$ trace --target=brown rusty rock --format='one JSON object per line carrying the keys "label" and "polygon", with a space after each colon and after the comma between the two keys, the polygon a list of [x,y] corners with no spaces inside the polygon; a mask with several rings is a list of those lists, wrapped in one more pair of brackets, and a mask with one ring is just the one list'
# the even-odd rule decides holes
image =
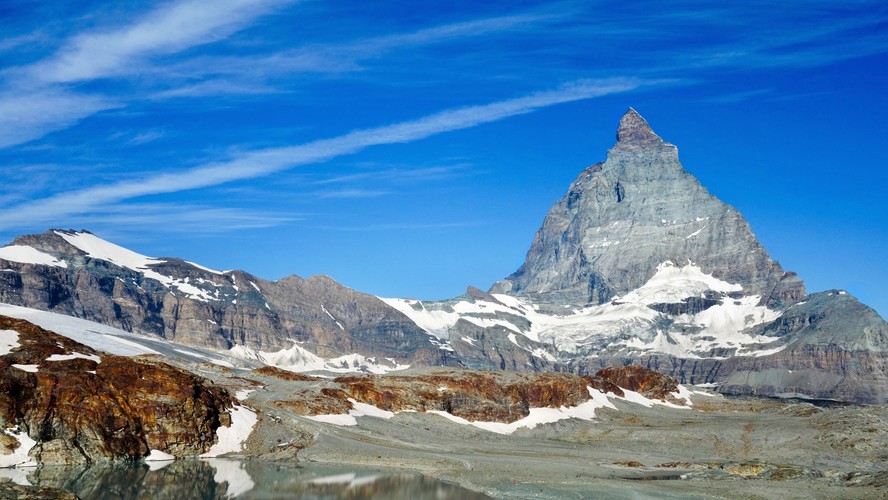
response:
{"label": "brown rusty rock", "polygon": [[579,376],[561,373],[544,373],[460,372],[447,371],[415,376],[391,376],[342,377],[335,379],[349,396],[360,402],[371,404],[389,411],[413,410],[417,411],[442,410],[469,420],[484,421],[512,422],[528,416],[531,407],[548,407],[575,406],[589,399],[586,381]]}
{"label": "brown rusty rock", "polygon": [[315,415],[346,414],[352,408],[352,404],[348,401],[349,395],[340,389],[324,388],[319,393],[314,391],[307,390],[293,394],[299,399],[276,401],[274,404],[279,407],[288,409],[299,415]]}
{"label": "brown rusty rock", "polygon": [[646,397],[653,399],[669,399],[670,393],[678,391],[678,383],[676,379],[638,365],[617,367],[609,367],[599,370],[594,377],[611,383],[622,388],[639,393]]}
{"label": "brown rusty rock", "polygon": [[[226,410],[234,404],[233,398],[224,390],[191,373],[154,360],[108,355],[24,321],[0,316],[0,328],[18,331],[21,347],[0,358],[0,422],[6,427],[19,426],[38,442],[31,454],[44,462],[77,463],[102,459],[130,459],[146,456],[152,448],[176,455],[190,455],[206,452],[214,442],[216,429],[231,422]],[[74,354],[101,357],[99,363],[92,359],[47,360],[52,354]],[[14,368],[13,364],[38,364],[38,371],[33,373]]]}
{"label": "brown rusty rock", "polygon": [[614,383],[609,380],[604,379],[597,376],[583,376],[583,378],[589,386],[605,394],[612,393],[620,397],[624,396],[624,393],[622,389]]}
{"label": "brown rusty rock", "polygon": [[323,380],[319,378],[285,370],[271,366],[265,366],[252,370],[252,373],[259,375],[272,377],[288,381],[316,381]]}

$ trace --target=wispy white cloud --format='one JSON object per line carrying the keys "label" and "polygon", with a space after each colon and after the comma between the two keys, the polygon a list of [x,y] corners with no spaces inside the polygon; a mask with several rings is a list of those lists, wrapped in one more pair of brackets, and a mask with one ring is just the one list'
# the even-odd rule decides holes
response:
{"label": "wispy white cloud", "polygon": [[54,56],[28,67],[25,71],[38,80],[49,83],[62,83],[89,80],[114,76],[125,71],[141,58],[146,58],[178,52],[189,48],[223,39],[273,9],[289,2],[284,0],[215,0],[211,6],[201,0],[186,0],[165,5],[150,12],[133,24],[101,32],[86,33],[76,36],[61,48]]}
{"label": "wispy white cloud", "polygon": [[53,131],[65,129],[101,111],[123,107],[132,96],[114,98],[70,90],[65,84],[112,77],[129,72],[141,60],[177,52],[196,46],[220,40],[281,5],[292,2],[287,0],[218,0],[209,9],[206,3],[196,0],[186,0],[167,4],[149,12],[131,24],[99,32],[87,32],[73,37],[52,56],[27,66],[8,69],[4,73],[6,87],[0,100],[0,147],[7,147],[39,138]]}
{"label": "wispy white cloud", "polygon": [[178,63],[146,70],[161,75],[170,75],[190,81],[209,79],[206,83],[194,84],[188,83],[183,86],[158,92],[157,97],[174,97],[182,95],[210,95],[214,92],[230,94],[242,91],[246,94],[272,92],[273,86],[256,82],[282,75],[291,76],[298,73],[338,74],[363,70],[362,61],[377,58],[386,53],[485,36],[524,30],[560,18],[561,14],[549,13],[526,13],[492,17],[428,27],[410,32],[356,39],[339,43],[313,44],[269,54],[238,56],[207,56],[191,58]]}
{"label": "wispy white cloud", "polygon": [[397,231],[420,230],[458,229],[483,226],[489,224],[489,222],[479,221],[439,222],[441,223],[400,223],[372,224],[356,226],[334,226],[330,225],[320,226],[311,226],[314,228],[334,231],[353,232]]}
{"label": "wispy white cloud", "polygon": [[0,147],[6,147],[36,139],[54,131],[70,127],[84,118],[102,111],[118,108],[123,105],[118,101],[100,96],[77,94],[58,89],[52,88],[26,92],[4,92],[0,99]]}
{"label": "wispy white cloud", "polygon": [[342,184],[360,181],[374,181],[397,184],[405,183],[424,182],[449,178],[467,171],[472,165],[462,163],[462,164],[427,167],[419,168],[384,168],[375,165],[371,166],[374,170],[345,175],[337,175],[317,180],[307,182],[315,185]]}
{"label": "wispy white cloud", "polygon": [[367,198],[373,198],[387,195],[392,193],[390,191],[359,188],[345,188],[341,189],[321,191],[313,194],[322,199],[344,199]]}
{"label": "wispy white cloud", "polygon": [[78,214],[53,220],[53,225],[57,227],[76,227],[105,228],[109,231],[124,232],[152,227],[162,228],[165,233],[212,234],[230,231],[272,227],[305,219],[308,215],[227,207],[217,207],[194,204],[166,203],[138,203],[140,204],[118,205],[102,207],[88,214]]}
{"label": "wispy white cloud", "polygon": [[700,99],[702,102],[706,102],[718,104],[731,104],[745,101],[773,93],[773,89],[753,89],[751,90],[722,94]]}
{"label": "wispy white cloud", "polygon": [[127,144],[134,145],[141,145],[149,143],[155,141],[164,137],[166,133],[160,130],[149,130],[144,132],[137,134],[127,141]]}
{"label": "wispy white cloud", "polygon": [[243,153],[226,161],[214,162],[180,172],[166,173],[64,193],[0,210],[0,227],[7,228],[53,220],[66,215],[84,213],[105,205],[143,196],[184,191],[267,175],[297,166],[322,162],[340,156],[352,154],[371,146],[410,142],[445,132],[472,127],[514,116],[529,113],[549,106],[628,91],[659,82],[628,79],[608,79],[595,81],[584,80],[571,83],[556,89],[493,103],[448,110],[418,119],[374,128],[354,131],[334,138],[318,140],[295,146],[266,149]]}

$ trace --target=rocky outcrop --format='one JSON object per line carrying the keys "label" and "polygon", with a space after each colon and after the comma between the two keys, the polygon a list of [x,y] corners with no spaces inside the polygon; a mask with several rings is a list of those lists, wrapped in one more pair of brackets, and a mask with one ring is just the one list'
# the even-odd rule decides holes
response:
{"label": "rocky outcrop", "polygon": [[742,285],[745,293],[760,295],[763,305],[792,304],[804,295],[804,285],[794,274],[784,272],[778,263],[770,258],[738,211],[712,196],[679,162],[677,148],[661,139],[638,113],[631,109],[622,117],[617,133],[617,144],[609,151],[607,160],[587,168],[571,185],[566,195],[551,208],[534,239],[524,264],[513,274],[493,287],[493,291],[533,297],[537,301],[577,305],[600,304],[639,287],[654,275],[661,264],[668,261],[678,264],[692,262],[705,272],[725,281]]}
{"label": "rocky outcrop", "polygon": [[603,380],[621,388],[640,393],[646,397],[653,399],[665,399],[678,390],[678,381],[671,377],[638,365],[629,365],[631,366],[613,367],[605,368],[596,372],[595,378]]}
{"label": "rocky outcrop", "polygon": [[[641,367],[627,367],[623,369],[603,371],[586,377],[565,373],[515,373],[482,371],[434,372],[429,374],[410,376],[391,375],[374,377],[342,377],[335,379],[344,394],[360,402],[370,404],[389,411],[444,411],[471,421],[490,421],[510,423],[528,416],[530,408],[555,408],[576,406],[590,399],[589,387],[604,393],[613,393],[618,396],[624,396],[622,387],[655,399],[663,399],[677,389],[676,380]],[[334,397],[337,393],[331,392],[325,396]],[[673,390],[665,391],[669,386]]]}
{"label": "rocky outcrop", "polygon": [[29,455],[41,463],[77,463],[119,459],[131,460],[146,456],[154,449],[177,456],[195,455],[207,452],[214,442],[218,426],[231,426],[228,410],[236,402],[226,391],[193,374],[155,360],[108,355],[21,320],[0,316],[0,327],[10,352],[0,357],[0,429],[6,429],[5,437],[16,436],[7,429],[18,429],[16,443],[7,443],[7,454],[23,446],[28,439],[35,441]]}

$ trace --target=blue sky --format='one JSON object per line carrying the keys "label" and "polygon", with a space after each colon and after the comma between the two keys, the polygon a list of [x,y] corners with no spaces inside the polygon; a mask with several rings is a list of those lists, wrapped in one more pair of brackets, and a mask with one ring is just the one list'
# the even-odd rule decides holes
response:
{"label": "blue sky", "polygon": [[888,4],[882,1],[812,1],[781,8],[772,2],[591,2],[382,2],[242,0],[143,2],[5,0],[0,13],[0,240],[57,227],[84,229],[150,256],[177,256],[219,269],[241,268],[270,280],[289,275],[326,274],[349,286],[372,294],[432,299],[456,296],[469,284],[484,288],[518,268],[546,212],[583,168],[605,158],[621,114],[632,105],[663,138],[679,146],[682,162],[712,193],[741,211],[773,257],[807,281],[809,291],[844,288],[888,317],[888,210],[885,206],[888,88]]}

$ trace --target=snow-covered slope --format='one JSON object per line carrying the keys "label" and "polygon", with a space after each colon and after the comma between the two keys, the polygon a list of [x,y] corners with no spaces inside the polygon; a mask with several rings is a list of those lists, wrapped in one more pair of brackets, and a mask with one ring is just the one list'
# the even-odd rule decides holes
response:
{"label": "snow-covered slope", "polygon": [[[355,353],[331,359],[322,358],[295,343],[291,349],[268,353],[254,350],[241,346],[236,346],[226,353],[192,347],[161,339],[132,333],[90,321],[59,314],[0,303],[0,315],[26,320],[39,326],[98,350],[117,355],[130,356],[153,354],[195,362],[206,362],[227,367],[253,368],[257,366],[268,365],[295,372],[330,373],[384,373],[407,369],[409,365],[400,364],[390,359],[381,362]],[[0,353],[18,346],[12,335],[0,330]]]}
{"label": "snow-covered slope", "polygon": [[[692,262],[680,267],[668,261],[659,266],[655,275],[640,287],[600,305],[576,309],[555,310],[535,304],[527,298],[495,293],[487,299],[466,296],[452,301],[434,302],[387,298],[383,300],[409,317],[418,325],[441,340],[449,340],[450,332],[461,319],[483,328],[499,326],[532,341],[550,345],[562,353],[564,359],[577,354],[584,355],[619,352],[637,355],[659,353],[686,358],[722,358],[728,355],[753,356],[772,353],[782,348],[775,345],[766,351],[760,348],[780,341],[776,338],[751,333],[752,328],[774,320],[780,316],[780,312],[760,305],[761,297],[757,295],[742,295],[742,286],[726,282],[704,273]],[[688,301],[700,299],[702,311],[687,307]],[[537,353],[542,359],[549,354]]]}

